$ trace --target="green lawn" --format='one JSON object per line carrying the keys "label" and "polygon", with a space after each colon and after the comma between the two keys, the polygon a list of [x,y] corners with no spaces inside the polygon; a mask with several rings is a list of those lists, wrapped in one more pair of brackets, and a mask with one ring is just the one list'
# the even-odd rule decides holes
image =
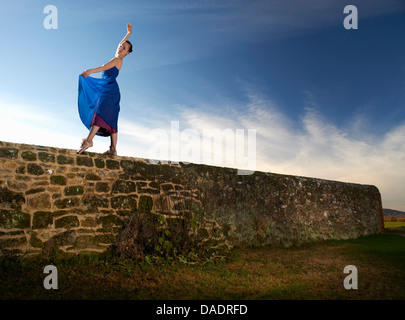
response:
{"label": "green lawn", "polygon": [[389,222],[385,221],[384,224],[385,228],[400,228],[405,227],[405,222]]}
{"label": "green lawn", "polygon": [[[232,250],[226,258],[217,257],[194,264],[179,262],[162,261],[150,264],[110,258],[79,258],[54,262],[35,259],[2,259],[0,266],[0,299],[189,299],[289,299],[355,299],[405,299],[405,237],[387,232],[386,234],[370,236],[348,241],[328,241],[320,243],[308,244],[298,248],[241,248]],[[58,269],[58,290],[47,290],[42,286],[46,275],[42,271],[47,264],[54,264]],[[342,284],[346,276],[342,271],[346,265],[355,265],[358,271],[358,290],[346,290]]]}

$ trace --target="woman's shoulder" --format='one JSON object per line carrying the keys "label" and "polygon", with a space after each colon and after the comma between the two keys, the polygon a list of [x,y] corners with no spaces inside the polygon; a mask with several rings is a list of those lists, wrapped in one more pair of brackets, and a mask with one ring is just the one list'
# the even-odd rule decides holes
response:
{"label": "woman's shoulder", "polygon": [[122,59],[118,58],[119,57],[115,57],[113,58],[109,61],[113,64],[111,65],[114,66],[119,70],[121,69],[122,63]]}

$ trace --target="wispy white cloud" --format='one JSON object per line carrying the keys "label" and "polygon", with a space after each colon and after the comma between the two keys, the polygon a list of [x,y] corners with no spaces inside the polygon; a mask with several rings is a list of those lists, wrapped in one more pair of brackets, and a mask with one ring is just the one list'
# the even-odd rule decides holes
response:
{"label": "wispy white cloud", "polygon": [[[256,169],[260,171],[270,171],[276,173],[289,174],[355,183],[376,185],[382,191],[384,206],[402,210],[405,203],[404,199],[405,181],[405,124],[392,128],[382,137],[374,136],[372,131],[359,135],[357,130],[352,127],[340,128],[309,107],[297,125],[286,115],[270,101],[252,92],[244,112],[231,119],[224,117],[217,117],[200,110],[185,110],[181,116],[185,127],[194,128],[201,131],[205,128],[230,128],[234,130],[240,128],[256,130]],[[367,134],[367,139],[361,139]],[[235,162],[232,167],[237,167]]]}

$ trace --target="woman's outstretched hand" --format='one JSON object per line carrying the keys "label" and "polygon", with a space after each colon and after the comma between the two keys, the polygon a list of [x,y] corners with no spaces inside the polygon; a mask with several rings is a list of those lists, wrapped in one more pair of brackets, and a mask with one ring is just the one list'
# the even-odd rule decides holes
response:
{"label": "woman's outstretched hand", "polygon": [[127,26],[127,31],[128,33],[132,33],[132,23],[128,23]]}
{"label": "woman's outstretched hand", "polygon": [[82,75],[84,79],[85,78],[89,76],[89,73],[86,71],[88,70],[84,71],[80,74],[81,77]]}

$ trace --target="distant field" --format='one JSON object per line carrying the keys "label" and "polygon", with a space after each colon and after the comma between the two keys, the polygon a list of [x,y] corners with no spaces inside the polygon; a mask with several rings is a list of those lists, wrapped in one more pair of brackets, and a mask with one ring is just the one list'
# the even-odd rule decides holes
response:
{"label": "distant field", "polygon": [[[323,299],[330,300],[342,299],[353,300],[376,299],[405,299],[405,237],[387,232],[392,229],[390,223],[386,234],[370,236],[348,241],[329,241],[305,245],[299,248],[278,248],[234,249],[226,258],[216,257],[193,264],[181,262],[162,261],[149,264],[114,258],[106,259],[84,257],[59,262],[34,259],[2,259],[0,266],[0,299],[141,299],[167,299],[220,300],[224,299],[289,300]],[[44,276],[43,269],[50,262],[58,268],[58,290],[46,290],[43,286]],[[343,271],[346,265],[355,265],[358,271],[358,289],[346,290],[342,284],[347,275]]]}
{"label": "distant field", "polygon": [[384,223],[384,227],[387,228],[398,228],[405,227],[405,221],[401,222],[397,222],[385,221]]}

